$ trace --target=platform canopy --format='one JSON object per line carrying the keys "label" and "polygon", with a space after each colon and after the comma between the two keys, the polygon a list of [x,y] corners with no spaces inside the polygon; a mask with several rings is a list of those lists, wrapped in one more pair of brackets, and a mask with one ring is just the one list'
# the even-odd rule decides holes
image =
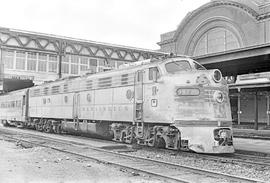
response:
{"label": "platform canopy", "polygon": [[249,73],[253,73],[269,71],[270,65],[270,43],[267,44],[266,44],[255,46],[247,47],[220,53],[215,53],[201,56],[197,56],[193,57],[193,59],[197,60],[207,68],[210,69],[219,68],[225,76],[226,75],[239,75]]}

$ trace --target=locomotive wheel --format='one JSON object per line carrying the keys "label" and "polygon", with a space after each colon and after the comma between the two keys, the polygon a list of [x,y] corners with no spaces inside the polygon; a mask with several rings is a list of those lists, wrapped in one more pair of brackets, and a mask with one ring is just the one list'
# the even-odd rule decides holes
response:
{"label": "locomotive wheel", "polygon": [[37,124],[38,131],[44,131],[44,124],[42,118]]}
{"label": "locomotive wheel", "polygon": [[51,133],[52,131],[52,125],[50,121],[48,121],[46,125],[45,123],[45,126],[44,131],[47,133]]}
{"label": "locomotive wheel", "polygon": [[132,144],[137,144],[136,134],[134,133],[133,132],[133,137],[131,143]]}
{"label": "locomotive wheel", "polygon": [[122,142],[126,143],[125,136],[126,138],[126,132],[123,132],[121,136],[121,142]]}
{"label": "locomotive wheel", "polygon": [[43,125],[42,124],[38,124],[38,131],[43,131]]}
{"label": "locomotive wheel", "polygon": [[155,141],[154,146],[157,148],[165,148],[166,147],[166,143],[164,139],[165,138],[160,137],[157,137]]}
{"label": "locomotive wheel", "polygon": [[55,130],[54,132],[58,134],[61,134],[61,126],[60,125],[56,125]]}
{"label": "locomotive wheel", "polygon": [[6,120],[3,120],[1,121],[4,127],[7,127],[8,125]]}

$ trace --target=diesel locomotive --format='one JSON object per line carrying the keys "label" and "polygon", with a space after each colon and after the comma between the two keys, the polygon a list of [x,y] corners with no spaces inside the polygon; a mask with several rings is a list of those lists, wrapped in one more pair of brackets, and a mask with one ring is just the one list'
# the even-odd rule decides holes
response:
{"label": "diesel locomotive", "polygon": [[233,153],[232,123],[227,84],[219,70],[207,70],[201,65],[188,57],[180,56],[171,58],[153,59],[123,65],[118,69],[72,78],[66,78],[25,89],[11,92],[0,95],[0,119],[4,125],[12,125],[31,128],[41,131],[59,133],[70,133],[82,135],[90,135],[108,138],[125,143],[136,143],[144,145],[177,150],[188,150],[200,153]]}

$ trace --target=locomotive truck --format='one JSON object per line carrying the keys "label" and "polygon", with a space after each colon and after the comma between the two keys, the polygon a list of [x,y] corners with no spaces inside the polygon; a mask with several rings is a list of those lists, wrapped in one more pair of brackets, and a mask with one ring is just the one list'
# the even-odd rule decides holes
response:
{"label": "locomotive truck", "polygon": [[86,75],[74,78],[66,78],[25,89],[11,92],[0,95],[0,119],[5,126],[10,125],[32,128],[41,131],[59,133],[63,132],[84,135],[90,135],[102,137],[125,143],[136,143],[144,145],[177,150],[188,150],[200,153],[234,153],[232,134],[232,123],[230,105],[228,95],[228,87],[219,70],[207,70],[197,62],[184,56],[170,58],[156,59],[151,59],[124,65],[121,68],[109,71]]}

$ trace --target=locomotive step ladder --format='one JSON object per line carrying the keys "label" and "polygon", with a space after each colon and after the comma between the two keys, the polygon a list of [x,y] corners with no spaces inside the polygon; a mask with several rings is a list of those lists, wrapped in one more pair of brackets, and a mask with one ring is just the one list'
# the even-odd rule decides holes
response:
{"label": "locomotive step ladder", "polygon": [[133,119],[136,124],[137,132],[137,136],[140,138],[142,138],[144,134],[143,131],[144,133],[143,112],[143,79],[144,71],[142,70],[140,70],[135,73],[134,86],[134,119]]}
{"label": "locomotive step ladder", "polygon": [[143,122],[143,115],[142,117],[143,113],[143,103],[141,102],[136,102],[135,107],[135,121],[138,122]]}
{"label": "locomotive step ladder", "polygon": [[137,131],[137,135],[139,138],[143,138],[144,132],[143,134],[144,130],[143,115],[143,104],[142,102],[138,102],[134,105],[136,105],[135,108],[135,118]]}
{"label": "locomotive step ladder", "polygon": [[74,123],[75,127],[74,125],[76,131],[78,131],[79,127],[79,123],[80,111],[80,94],[77,92],[75,92],[73,96],[73,112],[72,110],[73,115],[72,113],[73,118],[73,122],[76,122]]}

